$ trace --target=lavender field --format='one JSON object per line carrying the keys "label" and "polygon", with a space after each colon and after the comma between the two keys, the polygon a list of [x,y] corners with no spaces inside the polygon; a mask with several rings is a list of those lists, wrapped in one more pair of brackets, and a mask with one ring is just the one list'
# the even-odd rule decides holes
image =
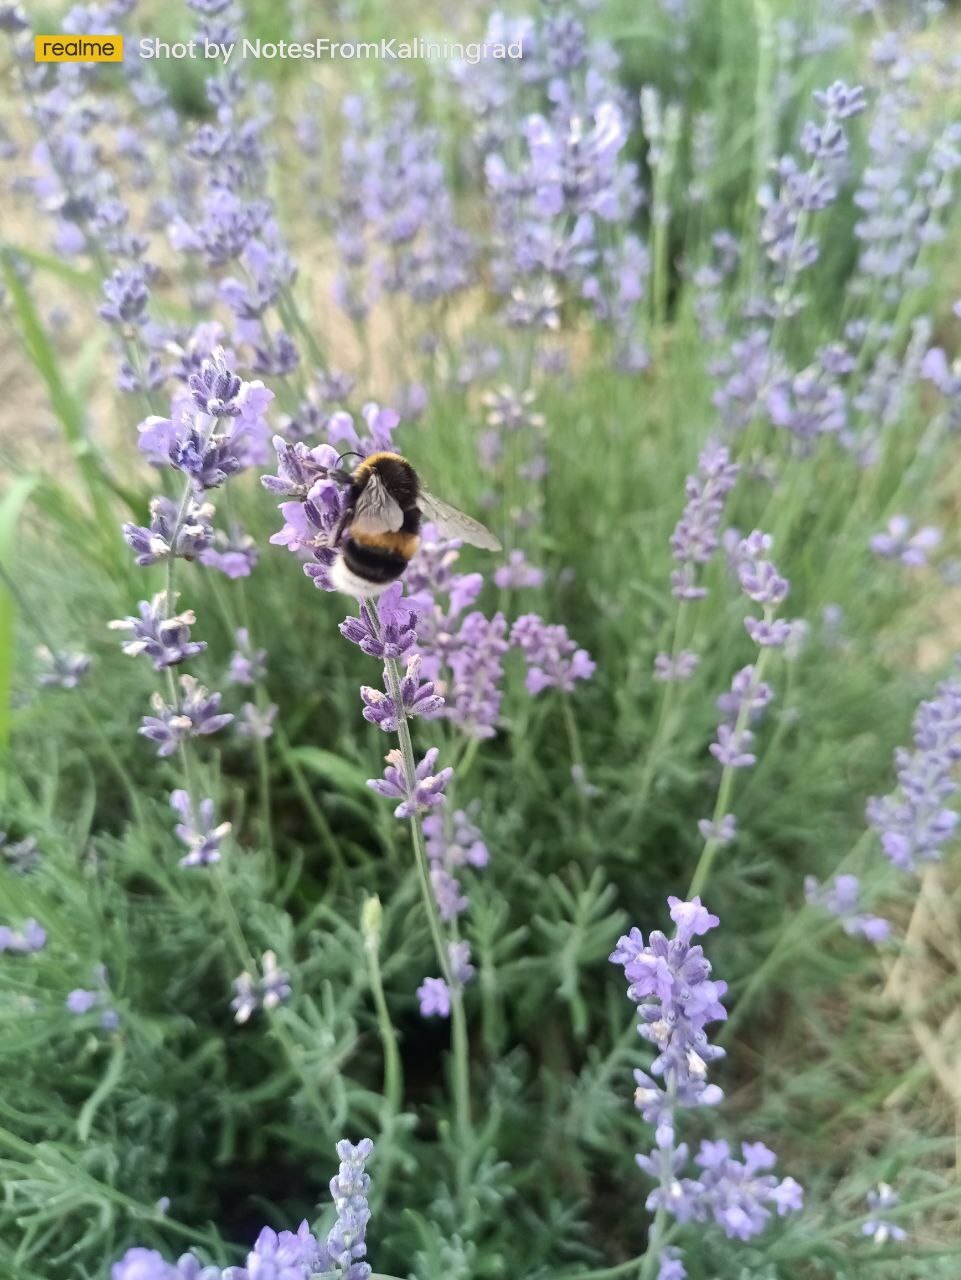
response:
{"label": "lavender field", "polygon": [[[956,1280],[961,1273],[961,883],[957,807],[961,743],[961,214],[961,13],[937,0],[523,0],[506,8],[361,0],[103,0],[0,3],[0,1280]],[[122,37],[122,61],[36,61],[45,41]]]}

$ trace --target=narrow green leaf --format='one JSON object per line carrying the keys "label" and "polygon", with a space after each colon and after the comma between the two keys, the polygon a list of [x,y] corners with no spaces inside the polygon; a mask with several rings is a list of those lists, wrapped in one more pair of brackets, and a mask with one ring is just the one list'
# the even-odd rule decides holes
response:
{"label": "narrow green leaf", "polygon": [[[11,720],[10,702],[14,664],[14,650],[16,601],[4,582],[0,578],[0,754],[4,753],[9,743]],[[0,501],[0,563],[9,569],[12,565],[14,547],[21,513],[26,501],[37,482],[36,477],[24,476],[15,480]]]}
{"label": "narrow green leaf", "polygon": [[0,251],[0,269],[15,309],[27,354],[45,383],[52,407],[63,428],[67,440],[76,448],[83,448],[85,417],[82,405],[70,393],[60,373],[57,354],[45,330],[29,292],[15,269],[13,253],[5,246]]}
{"label": "narrow green leaf", "polygon": [[317,747],[305,746],[295,749],[292,753],[295,759],[306,769],[322,777],[336,788],[349,788],[366,792],[367,770],[333,753]]}

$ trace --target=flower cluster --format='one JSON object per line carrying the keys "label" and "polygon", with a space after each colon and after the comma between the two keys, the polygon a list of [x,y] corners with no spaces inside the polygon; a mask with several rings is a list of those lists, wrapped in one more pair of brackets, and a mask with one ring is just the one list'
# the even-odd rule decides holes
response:
{"label": "flower cluster", "polygon": [[870,541],[871,550],[880,557],[897,561],[905,567],[917,568],[927,566],[929,553],[940,544],[942,536],[941,530],[932,526],[926,526],[915,530],[909,518],[903,515],[895,515],[890,518],[884,531],[874,535]]}
{"label": "flower cluster", "polygon": [[739,468],[731,460],[730,451],[724,446],[710,441],[699,455],[697,472],[688,476],[685,485],[687,500],[683,513],[671,537],[671,552],[680,567],[671,574],[672,593],[677,599],[690,600],[706,597],[707,589],[698,582],[697,569],[709,562],[719,545],[719,536],[725,498],[735,484]]}
{"label": "flower cluster", "polygon": [[837,874],[829,883],[822,885],[812,876],[805,877],[804,886],[805,898],[809,904],[818,906],[839,919],[844,930],[848,935],[862,937],[871,942],[878,943],[886,940],[891,934],[891,925],[886,919],[861,910],[861,888],[859,879],[851,874]]}
{"label": "flower cluster", "polygon": [[743,593],[750,600],[763,606],[763,618],[750,615],[745,618],[745,629],[752,640],[761,648],[783,648],[793,636],[794,624],[774,616],[789,592],[789,583],[777,570],[769,556],[773,543],[771,536],[756,529],[737,544],[734,553],[734,562]]}
{"label": "flower cluster", "polygon": [[258,977],[244,971],[233,981],[234,995],[231,1004],[235,1021],[239,1024],[246,1023],[257,1009],[272,1010],[288,998],[292,990],[288,973],[278,966],[276,954],[270,949],[263,954],[261,962],[262,975]]}
{"label": "flower cluster", "polygon": [[[635,1070],[635,1105],[655,1132],[655,1145],[651,1153],[637,1156],[637,1164],[658,1183],[647,1198],[648,1210],[667,1212],[681,1224],[715,1219],[729,1237],[747,1240],[762,1231],[774,1208],[779,1215],[801,1208],[801,1187],[791,1178],[779,1180],[770,1173],[777,1158],[761,1143],[742,1143],[742,1159],[735,1158],[727,1142],[702,1142],[688,1176],[690,1153],[686,1143],[678,1143],[676,1133],[679,1114],[687,1109],[717,1105],[723,1098],[721,1089],[707,1080],[709,1065],[724,1055],[722,1050],[709,1042],[706,1026],[727,1016],[722,1001],[727,985],[711,978],[711,967],[695,937],[707,933],[720,922],[695,898],[688,903],[673,897],[667,901],[675,929],[672,939],[654,930],[646,943],[637,927],[619,939],[610,961],[624,967],[629,997],[639,1008],[638,1033],[654,1047],[655,1055],[648,1071]],[[686,1274],[678,1249],[661,1250],[661,1241],[652,1234],[649,1248],[658,1252],[662,1276],[682,1277]]]}
{"label": "flower cluster", "polygon": [[35,869],[40,860],[40,851],[36,839],[30,835],[19,841],[11,841],[6,831],[0,831],[0,860],[10,869],[18,874],[24,874]]}
{"label": "flower cluster", "polygon": [[33,918],[29,918],[18,928],[6,925],[0,925],[0,953],[7,952],[25,954],[41,950],[45,945],[47,938],[46,930]]}
{"label": "flower cluster", "polygon": [[574,690],[576,681],[590,679],[597,667],[586,650],[578,647],[561,624],[547,624],[538,614],[526,614],[516,619],[511,629],[510,643],[522,652],[527,665],[526,688],[534,696],[550,688],[556,688],[567,694]]}
{"label": "flower cluster", "polygon": [[98,1019],[101,1029],[109,1031],[116,1030],[120,1024],[120,1018],[111,1001],[106,968],[102,965],[97,965],[94,971],[96,985],[94,989],[77,988],[70,991],[65,999],[65,1007],[72,1016],[81,1017],[95,1010],[100,1014]]}
{"label": "flower cluster", "polygon": [[53,652],[46,646],[42,645],[37,648],[37,655],[43,667],[37,675],[37,685],[42,688],[74,689],[84,680],[90,669],[91,659],[88,655],[77,652]]}
{"label": "flower cluster", "polygon": [[329,1184],[337,1219],[325,1239],[317,1239],[304,1220],[296,1232],[274,1230],[266,1226],[259,1234],[243,1265],[222,1269],[216,1266],[205,1266],[192,1254],[184,1254],[174,1263],[167,1262],[157,1250],[137,1247],[128,1250],[111,1268],[111,1280],[308,1280],[318,1274],[333,1275],[339,1280],[367,1280],[372,1270],[366,1260],[366,1229],[370,1216],[369,1203],[370,1179],[364,1168],[374,1151],[372,1140],[365,1138],[355,1145],[346,1140],[339,1142],[336,1149],[340,1160],[339,1171]]}
{"label": "flower cluster", "polygon": [[938,687],[935,697],[920,704],[914,719],[914,750],[899,748],[895,756],[899,788],[886,796],[870,798],[867,805],[867,820],[879,836],[883,850],[892,863],[902,871],[915,871],[920,863],[939,859],[945,846],[957,828],[959,815],[946,803],[957,791],[956,767],[961,755],[961,680],[952,677]]}
{"label": "flower cluster", "polygon": [[861,1225],[862,1236],[870,1237],[875,1244],[884,1245],[890,1241],[901,1242],[907,1238],[907,1233],[901,1226],[886,1219],[885,1213],[900,1204],[900,1198],[889,1184],[881,1181],[876,1188],[868,1192],[867,1199],[868,1206],[874,1216]]}

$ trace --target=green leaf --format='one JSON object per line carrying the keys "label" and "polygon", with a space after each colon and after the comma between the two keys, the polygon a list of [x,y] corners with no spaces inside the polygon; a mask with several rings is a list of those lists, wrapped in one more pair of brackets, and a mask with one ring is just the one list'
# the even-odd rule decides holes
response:
{"label": "green leaf", "polygon": [[306,769],[322,777],[336,788],[347,790],[351,789],[367,793],[368,770],[336,754],[317,747],[305,746],[293,749],[292,755]]}
{"label": "green leaf", "polygon": [[45,330],[29,293],[15,268],[13,252],[6,246],[0,249],[0,269],[13,302],[27,354],[45,383],[52,407],[63,428],[67,440],[78,450],[84,447],[85,416],[82,404],[71,395],[60,373],[57,353]]}
{"label": "green leaf", "polygon": [[[9,743],[11,720],[10,699],[14,665],[14,646],[16,601],[5,581],[0,578],[0,754],[4,753]],[[24,476],[14,481],[0,502],[0,563],[9,573],[21,513],[26,501],[37,482],[36,477]]]}

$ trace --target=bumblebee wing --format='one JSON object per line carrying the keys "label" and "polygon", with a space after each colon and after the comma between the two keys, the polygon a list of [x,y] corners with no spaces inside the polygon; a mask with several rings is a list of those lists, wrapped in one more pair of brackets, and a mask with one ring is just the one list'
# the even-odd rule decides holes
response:
{"label": "bumblebee wing", "polygon": [[418,505],[424,518],[437,526],[442,535],[447,538],[457,539],[479,548],[494,551],[502,550],[501,543],[486,527],[476,520],[453,507],[422,488],[418,498]]}
{"label": "bumblebee wing", "polygon": [[404,514],[399,504],[390,494],[376,473],[371,473],[355,503],[351,526],[360,532],[374,535],[401,530],[404,518]]}

